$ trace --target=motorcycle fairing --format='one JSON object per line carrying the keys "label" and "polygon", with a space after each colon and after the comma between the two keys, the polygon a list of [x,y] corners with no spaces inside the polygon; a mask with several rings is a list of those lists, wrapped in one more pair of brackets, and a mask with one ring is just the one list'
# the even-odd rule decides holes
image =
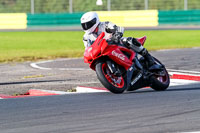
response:
{"label": "motorcycle fairing", "polygon": [[[102,41],[105,41],[105,39],[103,39],[103,38],[105,34],[103,31],[97,38],[93,44],[89,47],[85,49],[84,56],[84,62],[86,63],[90,63],[88,64],[92,63],[92,62],[97,56],[101,51],[102,50],[104,50],[100,47],[102,46]],[[106,47],[105,45],[104,47]]]}
{"label": "motorcycle fairing", "polygon": [[[104,52],[101,54],[104,56],[108,55],[107,56],[118,64],[122,66],[127,70],[130,68],[133,63],[134,62],[132,62],[135,56],[135,52],[134,52],[131,50],[121,46],[113,45],[108,45]],[[126,52],[130,54],[130,57],[128,57],[122,52]]]}
{"label": "motorcycle fairing", "polygon": [[[121,65],[127,70],[130,68],[133,63],[134,62],[132,62],[135,56],[135,52],[130,49],[125,48],[125,47],[114,45],[108,45],[108,44],[104,38],[103,38],[105,34],[103,31],[97,38],[95,41],[90,47],[86,48],[84,55],[84,62],[90,64],[90,69],[91,67],[94,71],[95,69],[95,67],[94,62],[99,58],[103,56],[107,56],[111,59],[117,63]],[[130,54],[130,57],[128,57],[122,52],[126,52]]]}

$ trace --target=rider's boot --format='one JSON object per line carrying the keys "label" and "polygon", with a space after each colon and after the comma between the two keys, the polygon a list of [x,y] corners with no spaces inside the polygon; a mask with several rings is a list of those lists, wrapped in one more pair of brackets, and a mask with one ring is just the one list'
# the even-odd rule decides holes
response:
{"label": "rider's boot", "polygon": [[162,68],[162,66],[158,64],[156,64],[155,60],[153,58],[145,48],[142,48],[144,49],[140,52],[138,53],[143,56],[146,61],[147,61],[149,68],[150,71],[155,70],[161,70]]}
{"label": "rider's boot", "polygon": [[147,62],[149,67],[150,72],[152,70],[158,70],[162,69],[161,65],[155,63],[155,61],[151,55],[149,53],[141,44],[136,38],[128,37],[127,39],[126,37],[126,42],[123,43],[127,46],[127,47],[132,49],[137,52],[144,57],[144,58]]}

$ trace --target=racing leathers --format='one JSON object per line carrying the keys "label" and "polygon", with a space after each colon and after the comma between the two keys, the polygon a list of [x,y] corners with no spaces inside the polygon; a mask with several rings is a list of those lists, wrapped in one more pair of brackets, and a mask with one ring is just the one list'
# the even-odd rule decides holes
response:
{"label": "racing leathers", "polygon": [[[105,33],[105,36],[106,40],[109,40],[113,35],[115,39],[116,37],[116,42],[117,42],[126,47],[133,50],[143,56],[147,61],[150,67],[148,68],[153,70],[154,69],[159,67],[157,66],[155,66],[154,60],[150,54],[148,52],[141,44],[142,43],[138,42],[136,38],[130,37],[122,37],[124,32],[124,28],[122,27],[117,26],[111,22],[107,21],[105,22],[100,22],[96,29],[91,33],[90,34],[86,33],[84,34],[83,39],[84,44],[85,48],[91,46],[98,36],[103,32]],[[107,35],[107,39],[106,37]]]}

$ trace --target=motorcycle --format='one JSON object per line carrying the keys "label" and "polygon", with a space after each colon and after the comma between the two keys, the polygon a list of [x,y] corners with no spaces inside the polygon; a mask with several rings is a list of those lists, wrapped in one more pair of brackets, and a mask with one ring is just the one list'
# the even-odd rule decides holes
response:
{"label": "motorcycle", "polygon": [[[155,63],[160,65],[162,67],[157,70],[149,70],[148,62],[142,57],[141,57],[131,49],[115,44],[113,41],[107,41],[104,36],[106,35],[103,31],[91,46],[85,49],[84,56],[84,62],[89,64],[89,67],[96,72],[98,78],[105,88],[107,88],[110,92],[118,94],[127,91],[133,91],[140,88],[146,87],[150,87],[156,91],[163,91],[167,89],[169,85],[170,81],[169,75],[165,67],[159,60],[154,57]],[[144,46],[145,39],[146,41],[146,36],[136,39]]]}

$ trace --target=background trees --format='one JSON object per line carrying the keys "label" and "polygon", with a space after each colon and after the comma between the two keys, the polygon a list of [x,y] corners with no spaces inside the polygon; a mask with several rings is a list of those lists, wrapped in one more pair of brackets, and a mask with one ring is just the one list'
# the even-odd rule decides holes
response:
{"label": "background trees", "polygon": [[[34,0],[34,7],[35,13],[64,13],[69,12],[69,0]],[[31,0],[0,0],[0,12],[3,13],[14,13],[18,12],[29,13],[31,12]],[[184,8],[184,0],[148,0],[148,9],[169,10],[183,10]],[[103,1],[103,5],[99,6],[96,5],[96,0],[73,0],[73,12],[82,12],[89,11],[94,10],[92,11],[99,10],[107,10],[107,0],[101,0]],[[111,10],[144,10],[145,7],[144,0],[110,0],[111,2]],[[188,8],[189,10],[194,9],[200,9],[200,0],[188,0]]]}

